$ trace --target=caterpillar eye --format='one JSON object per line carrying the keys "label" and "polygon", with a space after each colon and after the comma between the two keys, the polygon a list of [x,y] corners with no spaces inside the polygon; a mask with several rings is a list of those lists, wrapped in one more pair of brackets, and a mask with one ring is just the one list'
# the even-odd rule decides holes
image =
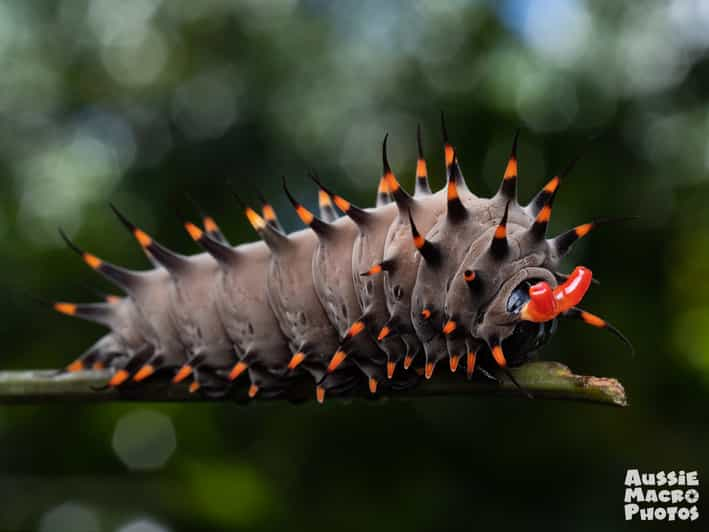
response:
{"label": "caterpillar eye", "polygon": [[529,288],[537,283],[540,279],[530,279],[522,282],[511,293],[507,301],[507,312],[519,320],[515,326],[512,334],[503,340],[502,345],[504,351],[508,356],[508,362],[511,366],[520,365],[529,359],[528,355],[546,344],[557,329],[557,319],[541,323],[537,323],[521,320],[519,315],[523,307],[530,300]]}

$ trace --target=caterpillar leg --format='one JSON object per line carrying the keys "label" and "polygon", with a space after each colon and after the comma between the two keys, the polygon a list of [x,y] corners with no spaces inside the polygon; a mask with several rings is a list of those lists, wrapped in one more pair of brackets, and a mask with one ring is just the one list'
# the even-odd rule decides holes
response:
{"label": "caterpillar leg", "polygon": [[327,372],[327,365],[323,362],[315,360],[303,362],[304,368],[311,374],[315,381],[316,385],[315,390],[317,399],[319,403],[323,403],[326,395],[336,395],[345,394],[353,390],[361,381],[361,372],[351,361],[347,361],[334,372]]}
{"label": "caterpillar leg", "polygon": [[370,337],[366,334],[367,327],[371,320],[368,316],[364,315],[350,325],[337,350],[333,355],[329,362],[327,369],[328,373],[336,371],[345,360],[354,352],[360,350],[370,344]]}
{"label": "caterpillar leg", "polygon": [[455,331],[454,333],[446,336],[446,349],[448,352],[448,364],[452,373],[457,372],[460,361],[466,358],[468,351],[468,347],[465,338],[465,334],[461,331]]}
{"label": "caterpillar leg", "polygon": [[227,379],[232,382],[236,380],[250,368],[250,366],[248,362],[244,360],[239,360],[231,369],[227,375]]}
{"label": "caterpillar leg", "polygon": [[206,365],[201,365],[194,368],[191,374],[192,378],[189,388],[190,393],[200,393],[205,397],[211,399],[220,399],[225,397],[230,391],[229,383],[219,376],[216,370]]}
{"label": "caterpillar leg", "polygon": [[140,382],[145,380],[164,368],[166,359],[163,354],[155,354],[144,364],[143,364],[133,376],[133,381]]}
{"label": "caterpillar leg", "polygon": [[230,368],[224,372],[224,377],[228,380],[232,382],[236,381],[239,377],[252,367],[258,358],[254,352],[250,351],[242,354],[235,344],[232,348],[232,353],[236,359],[236,360]]}
{"label": "caterpillar leg", "polygon": [[423,347],[421,343],[417,340],[413,345],[406,343],[406,349],[404,358],[403,363],[403,370],[409,370],[418,357],[423,351]]}
{"label": "caterpillar leg", "polygon": [[382,366],[378,366],[364,357],[361,358],[355,358],[354,362],[366,377],[370,394],[376,395],[378,391],[381,391],[381,386],[385,381],[385,370]]}
{"label": "caterpillar leg", "polygon": [[132,377],[139,369],[153,354],[154,348],[150,345],[146,345],[143,349],[138,351],[131,357],[126,358],[121,364],[116,365],[116,370],[115,372],[105,387],[106,388],[116,388],[127,385],[130,381]]}
{"label": "caterpillar leg", "polygon": [[424,343],[425,358],[424,375],[426,379],[430,379],[432,376],[437,364],[448,357],[446,342],[443,336],[439,334],[435,336],[428,341]]}
{"label": "caterpillar leg", "polygon": [[249,367],[248,372],[251,384],[247,392],[250,399],[256,398],[256,396],[264,398],[273,398],[281,396],[286,392],[291,381],[291,379],[286,378],[275,375],[267,369],[259,364],[255,363]]}
{"label": "caterpillar leg", "polygon": [[466,376],[469,380],[473,377],[476,367],[477,358],[477,354],[481,348],[481,344],[470,337],[465,338],[466,358]]}
{"label": "caterpillar leg", "polygon": [[330,374],[335,371],[350,357],[355,356],[364,357],[372,361],[377,365],[386,363],[384,359],[386,355],[384,351],[380,350],[378,343],[373,341],[371,334],[374,330],[376,326],[371,315],[366,312],[349,327],[338,348],[330,360],[328,366],[327,370]]}
{"label": "caterpillar leg", "polygon": [[338,364],[336,370],[329,371],[329,364],[324,357],[317,352],[313,347],[303,344],[293,356],[288,366],[290,368],[285,375],[295,377],[296,371],[301,370],[309,374],[314,379],[316,396],[319,403],[323,403],[326,395],[337,395],[341,393],[346,393],[354,389],[361,375],[351,360],[346,357]]}
{"label": "caterpillar leg", "polygon": [[504,352],[501,344],[498,339],[494,338],[487,341],[492,357],[497,365],[507,376],[519,391],[530,399],[533,399],[533,395],[523,387],[520,384],[509,370]]}
{"label": "caterpillar leg", "polygon": [[193,356],[186,361],[178,370],[175,374],[172,381],[173,384],[177,384],[183,381],[192,375],[195,369],[199,368],[199,366],[203,364],[206,358],[204,354],[199,354]]}
{"label": "caterpillar leg", "polygon": [[321,405],[324,401],[326,396],[331,396],[346,395],[355,389],[361,382],[361,374],[357,368],[352,368],[347,371],[341,370],[332,374],[327,374],[316,386],[316,399]]}
{"label": "caterpillar leg", "polygon": [[[416,358],[423,349],[423,347],[416,336],[416,335],[407,334],[402,336],[401,339],[406,347],[406,351],[404,351],[403,363],[402,366],[404,370],[408,370],[411,366]],[[387,367],[387,376],[391,373],[392,377],[394,375],[394,371],[398,362],[398,361],[393,364],[394,368]],[[393,361],[389,361],[390,364]]]}
{"label": "caterpillar leg", "polygon": [[120,347],[112,334],[107,334],[90,347],[76,359],[58,372],[61,373],[72,373],[92,369],[102,369],[109,366],[110,362],[120,356]]}
{"label": "caterpillar leg", "polygon": [[413,329],[413,327],[404,323],[400,319],[392,317],[387,323],[379,332],[377,338],[380,343],[386,340],[399,339],[399,344],[403,344],[404,349],[388,350],[387,355],[387,378],[391,379],[399,362],[404,361],[404,369],[408,369],[417,353],[421,350],[421,345]]}

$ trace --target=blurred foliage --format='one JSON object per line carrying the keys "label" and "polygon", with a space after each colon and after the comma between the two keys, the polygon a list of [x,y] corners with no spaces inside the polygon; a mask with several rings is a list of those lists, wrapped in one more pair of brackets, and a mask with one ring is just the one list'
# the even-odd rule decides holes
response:
{"label": "blurred foliage", "polygon": [[444,108],[469,184],[481,194],[496,189],[514,128],[522,127],[520,155],[521,197],[526,198],[580,150],[585,154],[561,192],[552,223],[554,233],[595,216],[638,215],[639,220],[599,231],[579,245],[569,265],[588,264],[603,284],[593,289],[585,305],[620,327],[635,343],[639,355],[632,361],[612,336],[567,322],[542,356],[567,362],[575,371],[621,377],[632,401],[628,410],[517,400],[446,399],[343,406],[229,405],[154,406],[167,430],[134,430],[130,449],[158,452],[172,433],[177,448],[158,469],[128,463],[115,446],[117,423],[138,408],[124,405],[19,407],[0,409],[0,530],[324,530],[527,529],[622,530],[622,484],[626,468],[707,470],[709,374],[709,195],[709,6],[700,0],[626,3],[608,1],[544,0],[374,2],[182,0],[0,1],[0,230],[5,299],[2,309],[3,368],[57,367],[74,358],[101,330],[51,314],[17,293],[88,300],[93,295],[80,285],[108,289],[63,247],[54,229],[61,224],[89,250],[132,268],[146,265],[135,245],[105,207],[111,199],[176,250],[196,251],[175,220],[174,210],[191,208],[182,195],[188,191],[216,215],[233,242],[255,238],[223,187],[228,178],[251,200],[259,190],[271,198],[289,228],[299,227],[279,191],[279,177],[286,173],[301,198],[316,199],[305,173],[313,167],[333,186],[360,204],[371,204],[379,171],[379,143],[390,132],[390,159],[403,183],[413,184],[416,123],[421,122],[434,185],[443,184],[438,112]]}

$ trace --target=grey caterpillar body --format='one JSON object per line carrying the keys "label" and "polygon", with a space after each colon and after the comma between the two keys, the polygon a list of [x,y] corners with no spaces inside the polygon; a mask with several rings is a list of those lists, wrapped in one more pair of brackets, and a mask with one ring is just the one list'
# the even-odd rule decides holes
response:
{"label": "grey caterpillar body", "polygon": [[[577,307],[592,282],[591,270],[578,266],[568,277],[557,272],[557,264],[574,243],[604,220],[583,224],[552,239],[545,238],[553,202],[565,172],[553,177],[526,207],[517,202],[517,135],[499,188],[491,199],[480,198],[469,190],[443,124],[447,185],[440,191],[431,193],[419,127],[415,194],[409,195],[398,182],[387,160],[386,136],[383,145],[383,168],[374,209],[358,208],[312,176],[319,189],[319,214],[310,213],[289,191],[284,180],[284,190],[306,228],[287,235],[266,200],[261,214],[242,203],[243,210],[261,241],[231,246],[211,217],[203,214],[201,227],[187,221],[184,228],[204,252],[186,257],[166,248],[112,207],[139,243],[155,268],[138,272],[116,266],[80,249],[62,233],[69,245],[93,268],[124,291],[125,297],[109,296],[105,302],[92,304],[54,303],[56,311],[106,325],[111,331],[65,369],[70,371],[109,366],[116,370],[108,386],[118,387],[168,373],[174,385],[189,379],[191,392],[227,393],[234,383],[248,380],[247,397],[287,395],[295,381],[310,380],[321,403],[326,396],[344,394],[366,384],[373,395],[383,388],[407,389],[430,377],[445,358],[454,373],[462,362],[469,378],[479,369],[482,373],[524,363],[554,332],[558,317],[574,318],[624,337],[605,320]],[[338,217],[335,206],[345,215]]]}

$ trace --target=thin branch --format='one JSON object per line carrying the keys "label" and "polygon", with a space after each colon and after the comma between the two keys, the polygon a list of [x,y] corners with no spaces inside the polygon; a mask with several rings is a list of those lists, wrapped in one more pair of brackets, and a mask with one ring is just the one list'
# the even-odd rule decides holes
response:
{"label": "thin branch", "polygon": [[[55,371],[0,371],[0,404],[37,404],[63,402],[150,401],[188,401],[211,400],[200,394],[190,394],[185,386],[168,385],[165,381],[143,384],[119,390],[97,390],[105,385],[112,374],[108,371],[92,371],[57,375]],[[511,370],[518,382],[537,399],[553,399],[582,401],[621,407],[627,406],[627,400],[623,386],[617,379],[575,375],[565,365],[555,362],[531,362],[519,368]],[[496,375],[500,383],[479,379],[469,381],[462,375],[441,371],[430,381],[423,381],[414,389],[399,392],[387,391],[377,397],[408,398],[430,396],[478,395],[492,395],[525,397],[503,373]],[[313,383],[303,380],[291,391],[286,399],[299,402],[314,399]],[[244,401],[246,391],[238,387],[226,400]],[[367,391],[359,391],[353,395],[368,397]]]}

